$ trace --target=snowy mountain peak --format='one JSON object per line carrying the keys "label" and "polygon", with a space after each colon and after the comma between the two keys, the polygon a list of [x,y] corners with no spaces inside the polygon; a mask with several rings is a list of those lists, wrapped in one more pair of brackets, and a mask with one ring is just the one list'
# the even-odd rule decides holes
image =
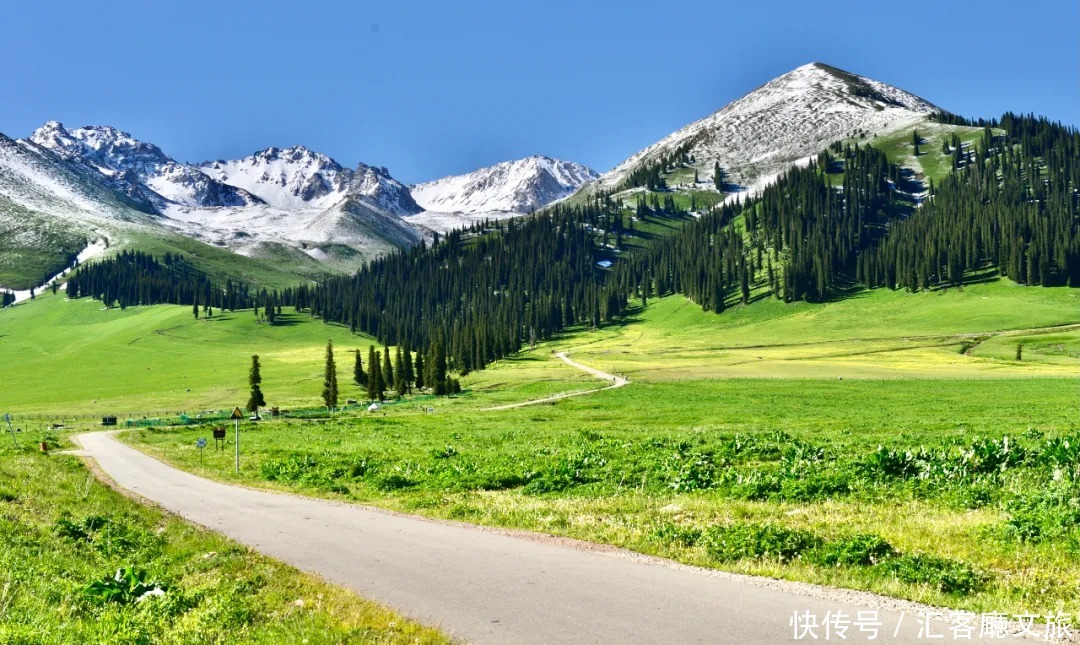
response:
{"label": "snowy mountain peak", "polygon": [[424,209],[416,203],[408,187],[393,178],[386,167],[374,167],[360,163],[354,172],[348,188],[348,194],[365,197],[379,207],[401,217],[417,214]]}
{"label": "snowy mountain peak", "polygon": [[411,188],[414,199],[428,211],[472,214],[487,213],[524,214],[569,196],[585,184],[596,179],[598,174],[585,166],[544,156],[532,156],[522,159],[499,163],[473,172],[415,185]]}
{"label": "snowy mountain peak", "polygon": [[155,145],[140,141],[129,134],[109,126],[87,126],[68,130],[59,122],[49,121],[31,135],[30,141],[57,154],[64,159],[78,163],[103,174],[111,179],[118,190],[151,203],[160,210],[171,203],[187,206],[242,206],[262,203],[259,199],[246,192],[213,180],[193,166],[176,162]]}
{"label": "snowy mountain peak", "polygon": [[208,162],[200,165],[200,170],[219,181],[242,188],[275,207],[287,209],[320,207],[326,208],[341,200],[344,196],[353,173],[328,156],[310,150],[302,146],[295,146],[284,149],[271,147],[239,160]]}
{"label": "snowy mountain peak", "polygon": [[601,178],[600,187],[616,187],[633,169],[656,162],[676,151],[682,151],[694,157],[696,166],[710,173],[714,163],[719,163],[728,173],[732,181],[752,187],[762,186],[793,163],[814,155],[835,141],[862,135],[871,136],[913,125],[940,109],[920,97],[895,87],[817,61],[801,66],[766,83],[714,113],[681,129],[629,158]]}

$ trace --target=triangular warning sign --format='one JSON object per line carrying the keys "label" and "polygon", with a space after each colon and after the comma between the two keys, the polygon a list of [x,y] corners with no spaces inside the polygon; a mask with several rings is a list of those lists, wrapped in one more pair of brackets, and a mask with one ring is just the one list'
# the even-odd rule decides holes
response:
{"label": "triangular warning sign", "polygon": [[229,419],[240,420],[244,419],[244,414],[239,407],[235,407]]}

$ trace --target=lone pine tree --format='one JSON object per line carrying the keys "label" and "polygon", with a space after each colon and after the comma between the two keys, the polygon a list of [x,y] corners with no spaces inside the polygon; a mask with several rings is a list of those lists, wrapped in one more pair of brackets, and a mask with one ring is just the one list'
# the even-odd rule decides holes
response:
{"label": "lone pine tree", "polygon": [[333,351],[333,345],[332,340],[327,343],[326,352],[324,382],[324,386],[322,396],[326,408],[333,410],[337,407],[338,399],[338,389],[336,368]]}
{"label": "lone pine tree", "polygon": [[259,408],[264,407],[266,403],[261,387],[262,378],[261,377],[260,360],[258,355],[251,356],[251,365],[249,375],[250,396],[246,408],[249,411],[257,414]]}

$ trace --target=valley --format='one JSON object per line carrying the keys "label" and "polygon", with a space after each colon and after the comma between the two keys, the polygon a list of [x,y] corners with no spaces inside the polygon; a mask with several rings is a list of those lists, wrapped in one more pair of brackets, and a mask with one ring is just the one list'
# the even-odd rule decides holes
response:
{"label": "valley", "polygon": [[[440,635],[179,521],[123,499],[85,475],[70,457],[31,449],[78,448],[76,437],[117,416],[115,436],[86,438],[125,489],[152,488],[135,475],[155,463],[154,491],[189,519],[212,518],[219,530],[427,621],[434,591],[462,585],[469,559],[449,554],[448,575],[430,584],[367,585],[360,553],[341,581],[327,562],[251,534],[288,499],[321,518],[320,549],[358,549],[331,526],[357,528],[367,506],[402,515],[400,532],[419,544],[426,517],[462,530],[526,531],[528,540],[571,539],[584,550],[614,547],[664,567],[681,565],[810,585],[830,599],[861,591],[860,604],[909,601],[951,617],[953,611],[1080,618],[1080,288],[1080,135],[1073,127],[1011,112],[990,120],[961,118],[907,91],[821,63],[800,66],[635,153],[607,173],[538,155],[428,182],[404,184],[379,165],[346,166],[304,147],[268,148],[243,159],[184,163],[114,127],[67,128],[52,120],[25,140],[0,139],[0,286],[38,292],[0,310],[0,413],[11,413],[13,446],[0,453],[0,501],[29,518],[41,498],[57,505],[18,535],[45,534],[62,549],[74,548],[51,528],[80,520],[93,542],[99,521],[168,536],[63,570],[74,581],[122,555],[138,559],[182,590],[240,568],[282,567],[255,582],[244,627],[256,643],[314,633],[317,640],[440,642]],[[94,612],[133,622],[146,634],[183,630],[193,607],[218,601],[214,581],[205,595],[163,617],[126,609],[86,609],[73,582],[59,595],[90,639]],[[183,506],[184,480],[208,499],[237,495],[261,509],[230,525],[226,502]],[[210,549],[235,555],[223,569],[205,571],[166,556]],[[334,598],[299,619],[279,605],[296,588]],[[70,296],[39,283],[83,253]],[[236,409],[241,448],[202,444]],[[392,579],[405,548],[379,533],[386,550],[376,577]],[[29,575],[57,568],[13,538]],[[492,638],[477,616],[455,607],[470,639]],[[24,594],[12,628],[24,630],[35,607]],[[515,546],[475,535],[494,558]],[[53,474],[62,486],[45,492],[28,480]],[[545,573],[537,598],[566,583]],[[606,566],[561,552],[576,567]],[[290,516],[287,530],[302,535],[305,523]],[[526,635],[536,609],[520,612]],[[269,615],[266,636],[252,626]]]}

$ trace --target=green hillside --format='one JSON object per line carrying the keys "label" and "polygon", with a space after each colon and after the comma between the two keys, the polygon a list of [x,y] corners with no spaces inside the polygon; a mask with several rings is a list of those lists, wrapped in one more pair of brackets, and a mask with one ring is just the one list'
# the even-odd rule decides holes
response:
{"label": "green hillside", "polygon": [[[247,373],[252,353],[261,355],[266,399],[273,405],[317,404],[321,387],[323,352],[328,338],[336,343],[342,375],[353,366],[348,350],[363,348],[365,358],[370,339],[350,334],[347,329],[285,311],[274,326],[257,323],[251,310],[215,314],[211,320],[195,320],[189,307],[167,305],[104,310],[99,302],[88,299],[66,300],[62,292],[57,296],[43,296],[30,303],[0,311],[0,357],[5,367],[0,373],[5,411],[46,411],[74,413],[203,410],[245,404],[247,396]],[[352,396],[348,388],[343,388],[343,395]]]}
{"label": "green hillside", "polygon": [[[635,378],[660,381],[702,378],[1010,378],[1034,376],[1080,376],[1080,288],[1025,288],[1002,279],[955,289],[914,294],[880,289],[864,291],[846,299],[828,303],[785,303],[772,297],[716,315],[678,295],[652,301],[646,309],[630,312],[629,323],[569,337],[555,344],[586,363]],[[1018,343],[1028,348],[1019,362],[1014,359]]]}

